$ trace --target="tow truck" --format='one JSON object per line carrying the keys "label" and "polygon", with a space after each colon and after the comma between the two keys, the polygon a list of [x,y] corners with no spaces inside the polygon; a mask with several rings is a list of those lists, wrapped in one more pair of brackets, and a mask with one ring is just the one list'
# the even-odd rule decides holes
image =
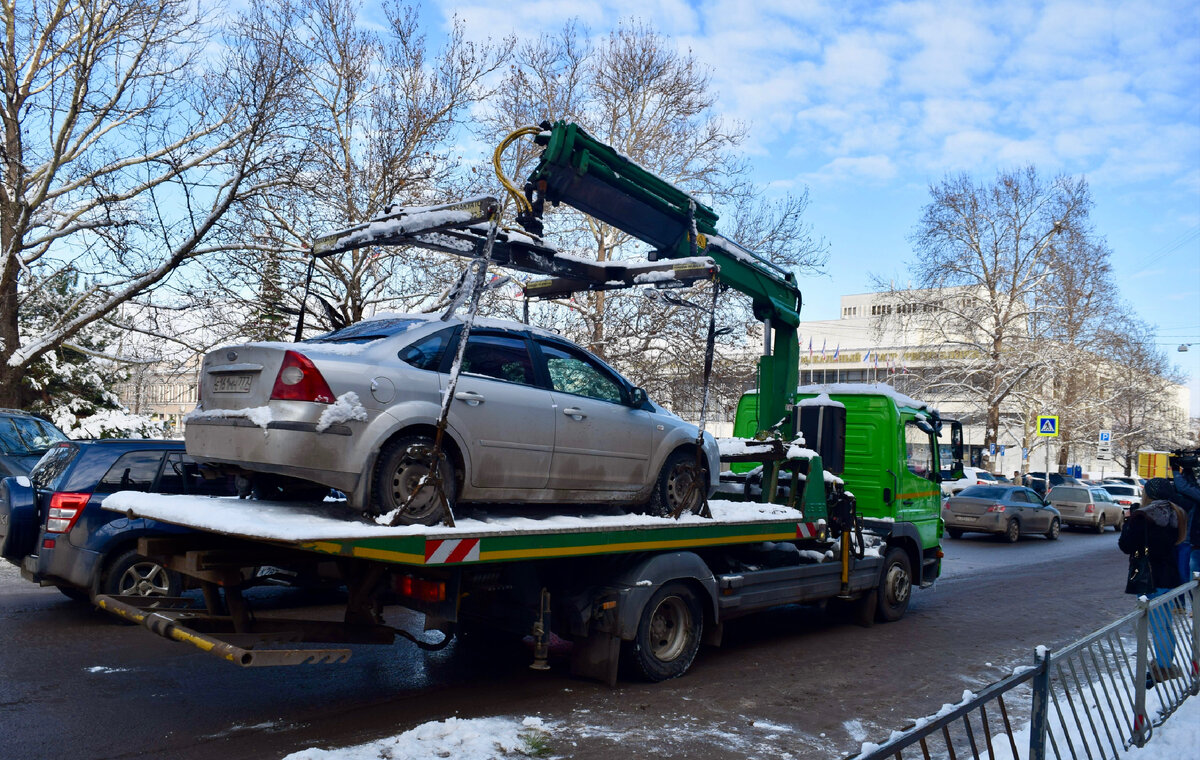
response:
{"label": "tow truck", "polygon": [[[679,287],[706,280],[714,295],[732,289],[749,297],[764,335],[755,391],[739,407],[737,438],[723,445],[723,459],[751,472],[728,473],[722,488],[743,501],[712,500],[706,515],[646,516],[609,513],[463,516],[448,525],[383,527],[362,522],[361,515],[331,516],[331,507],[232,499],[204,500],[126,493],[109,496],[104,508],[194,527],[206,536],[142,541],[139,552],[188,577],[203,590],[202,608],[191,599],[98,596],[97,605],[175,641],[188,642],[244,667],[346,661],[351,650],[329,644],[389,644],[401,636],[424,648],[442,647],[463,632],[499,628],[533,635],[535,668],[545,668],[551,631],[571,643],[571,671],[614,685],[623,658],[652,681],[686,672],[702,642],[719,645],[725,621],[767,608],[796,603],[842,604],[862,624],[899,619],[908,607],[912,587],[932,585],[940,571],[939,432],[950,427],[952,468],[961,469],[961,427],[924,405],[879,386],[797,389],[801,295],[793,274],[717,234],[717,213],[589,135],[578,125],[561,122],[518,130],[496,152],[518,137],[531,136],[544,150],[522,190],[496,172],[517,206],[520,230],[498,225],[501,203],[490,196],[432,208],[389,207],[383,215],[314,241],[317,258],[364,246],[416,246],[467,257],[481,274],[491,264],[540,276],[525,285],[526,298],[557,298],[575,292],[642,286]],[[254,614],[242,593],[265,565],[337,580],[348,588],[341,621],[301,620]],[[600,263],[562,254],[542,240],[544,204],[567,204],[651,246],[647,261]],[[425,614],[425,630],[441,632],[438,642],[386,624],[383,612],[394,603]]]}

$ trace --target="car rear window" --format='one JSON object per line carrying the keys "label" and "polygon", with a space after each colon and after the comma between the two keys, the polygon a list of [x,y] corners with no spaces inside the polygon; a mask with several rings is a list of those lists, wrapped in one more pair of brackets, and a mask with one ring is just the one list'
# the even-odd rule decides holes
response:
{"label": "car rear window", "polygon": [[1102,487],[1111,494],[1116,495],[1125,495],[1132,496],[1137,495],[1133,486],[1124,486],[1106,485]]}
{"label": "car rear window", "polygon": [[1091,494],[1088,489],[1084,488],[1065,486],[1059,486],[1051,490],[1051,499],[1058,500],[1076,502],[1091,502]]}
{"label": "car rear window", "polygon": [[980,471],[976,473],[976,479],[982,480],[986,480],[995,482],[997,479],[989,472],[984,471]]}
{"label": "car rear window", "polygon": [[959,492],[959,496],[966,497],[988,499],[1002,499],[1009,489],[997,486],[990,486],[974,485],[966,488]]}
{"label": "car rear window", "polygon": [[59,490],[60,483],[67,469],[79,452],[79,448],[75,444],[67,442],[58,444],[50,448],[42,457],[32,469],[30,478],[37,488],[51,490]]}
{"label": "car rear window", "polygon": [[350,325],[339,330],[302,341],[306,343],[366,343],[390,337],[406,331],[418,325],[426,324],[426,321],[412,318],[385,318],[365,321]]}

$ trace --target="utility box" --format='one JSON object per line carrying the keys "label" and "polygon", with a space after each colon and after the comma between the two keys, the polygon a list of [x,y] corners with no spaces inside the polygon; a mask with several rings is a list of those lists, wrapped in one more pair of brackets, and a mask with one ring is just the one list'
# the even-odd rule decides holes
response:
{"label": "utility box", "polygon": [[1141,451],[1138,455],[1138,476],[1144,478],[1170,478],[1169,463],[1169,452]]}

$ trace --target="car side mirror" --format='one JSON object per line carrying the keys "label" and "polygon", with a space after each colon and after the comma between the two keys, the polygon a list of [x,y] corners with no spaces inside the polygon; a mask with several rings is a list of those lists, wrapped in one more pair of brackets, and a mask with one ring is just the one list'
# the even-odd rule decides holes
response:
{"label": "car side mirror", "polygon": [[639,408],[646,404],[648,400],[648,396],[645,390],[640,387],[633,387],[630,392],[630,407]]}

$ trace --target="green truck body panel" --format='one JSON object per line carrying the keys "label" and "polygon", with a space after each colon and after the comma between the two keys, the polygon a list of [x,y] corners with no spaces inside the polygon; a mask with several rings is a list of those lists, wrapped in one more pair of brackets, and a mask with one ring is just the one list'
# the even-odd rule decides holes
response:
{"label": "green truck body panel", "polygon": [[[859,513],[865,518],[912,524],[920,536],[923,549],[936,549],[940,544],[942,533],[940,484],[908,469],[905,433],[906,425],[921,419],[925,411],[908,407],[899,407],[889,395],[868,393],[831,393],[829,398],[846,406],[845,471],[840,475],[847,490],[855,495]],[[735,437],[752,437],[759,428],[757,393],[743,394],[737,409],[733,433]],[[940,472],[937,446],[932,449],[935,465],[933,472]],[[734,472],[754,468],[753,464],[733,465]],[[814,397],[814,393],[794,395],[795,401]]]}

